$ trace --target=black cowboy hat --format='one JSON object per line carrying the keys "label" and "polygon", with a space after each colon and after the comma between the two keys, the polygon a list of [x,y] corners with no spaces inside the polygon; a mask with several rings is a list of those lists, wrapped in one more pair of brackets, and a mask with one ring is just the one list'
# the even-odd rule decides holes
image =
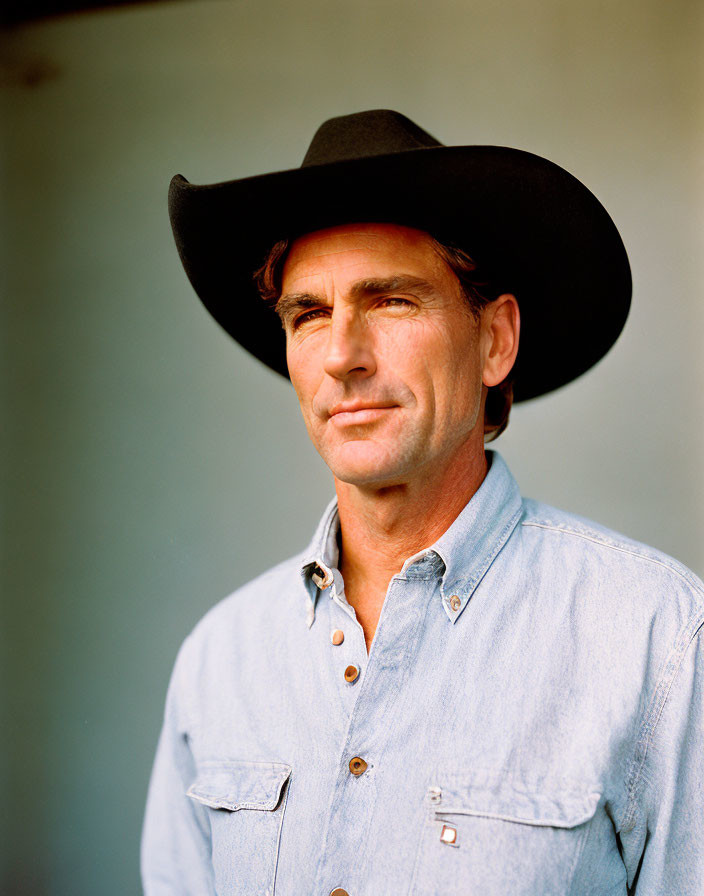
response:
{"label": "black cowboy hat", "polygon": [[444,146],[404,116],[390,110],[375,110],[330,119],[318,129],[300,168],[211,185],[194,185],[178,174],[171,181],[168,209],[178,250],[191,284],[211,314],[241,345],[274,370],[287,377],[284,333],[277,315],[260,297],[252,277],[276,241],[344,223],[381,222],[402,224],[427,231],[466,250],[507,291],[517,295],[522,317],[520,348],[513,374],[516,402],[544,394],[576,378],[602,358],[620,335],[630,307],[631,279],[627,255],[617,229],[603,206],[585,186],[558,165],[526,151],[496,146]]}

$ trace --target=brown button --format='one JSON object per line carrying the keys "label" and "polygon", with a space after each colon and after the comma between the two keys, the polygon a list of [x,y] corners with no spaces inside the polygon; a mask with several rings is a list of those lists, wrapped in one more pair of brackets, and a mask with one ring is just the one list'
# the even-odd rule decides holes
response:
{"label": "brown button", "polygon": [[359,675],[359,668],[354,665],[349,665],[345,670],[344,675],[345,679],[348,683],[352,683],[356,681]]}
{"label": "brown button", "polygon": [[336,888],[331,891],[330,896],[349,896],[348,892],[345,889],[341,888]]}
{"label": "brown button", "polygon": [[365,772],[368,767],[366,761],[359,757],[355,757],[349,761],[349,768],[352,774],[356,776],[360,776]]}
{"label": "brown button", "polygon": [[460,608],[461,604],[460,598],[456,595],[452,595],[450,599],[450,605],[453,610],[456,611]]}
{"label": "brown button", "polygon": [[343,643],[344,639],[344,631],[337,629],[332,632],[331,639],[333,645],[338,646]]}

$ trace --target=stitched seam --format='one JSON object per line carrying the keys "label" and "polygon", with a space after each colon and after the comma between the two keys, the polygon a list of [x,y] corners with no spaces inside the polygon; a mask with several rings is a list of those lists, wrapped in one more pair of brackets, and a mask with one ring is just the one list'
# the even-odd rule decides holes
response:
{"label": "stitched seam", "polygon": [[702,616],[695,616],[686,624],[669,655],[665,665],[665,669],[657,686],[645,717],[636,747],[635,754],[625,781],[627,793],[627,805],[619,828],[626,831],[633,829],[637,810],[637,800],[649,747],[663,713],[666,702],[678,672],[681,666],[688,648],[704,623]]}
{"label": "stitched seam", "polygon": [[399,573],[394,576],[398,581],[407,582],[427,582],[434,583],[440,581],[440,575],[418,576],[411,576],[403,575]]}
{"label": "stitched seam", "polygon": [[600,537],[595,533],[533,521],[523,521],[522,526],[530,526],[573,536],[634,557],[661,567],[673,573],[704,597],[701,585],[694,576],[689,576],[681,569],[660,559],[628,546],[610,541],[605,538]]}
{"label": "stitched seam", "polygon": [[280,856],[281,838],[284,816],[287,804],[290,787],[290,783],[293,772],[291,772],[284,783],[285,791],[283,798],[283,804],[281,808],[281,815],[278,830],[275,861],[274,866],[271,890],[272,896],[275,895],[278,869],[278,864]]}

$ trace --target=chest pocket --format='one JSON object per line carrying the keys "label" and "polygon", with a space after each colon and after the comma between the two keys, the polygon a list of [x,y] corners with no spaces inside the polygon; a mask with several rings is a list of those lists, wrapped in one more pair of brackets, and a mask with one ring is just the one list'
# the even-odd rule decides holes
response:
{"label": "chest pocket", "polygon": [[206,807],[207,820],[210,825],[215,886],[219,896],[238,894],[273,896],[275,885],[280,836],[292,767],[283,763],[240,760],[208,761],[198,765],[196,780],[187,792],[189,797]]}
{"label": "chest pocket", "polygon": [[565,896],[589,826],[598,806],[600,794],[586,789],[582,792],[528,792],[503,783],[462,784],[454,777],[430,788],[426,796],[427,805],[411,889],[413,896],[506,896]]}

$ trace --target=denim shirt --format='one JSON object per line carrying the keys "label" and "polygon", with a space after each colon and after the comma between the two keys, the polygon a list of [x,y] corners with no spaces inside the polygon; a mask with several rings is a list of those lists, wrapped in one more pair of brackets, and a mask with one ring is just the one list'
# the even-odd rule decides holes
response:
{"label": "denim shirt", "polygon": [[494,453],[489,473],[462,513],[434,545],[407,559],[390,583],[369,655],[361,626],[347,601],[338,565],[336,503],[330,504],[307,551],[261,575],[212,609],[185,640],[175,665],[150,787],[142,843],[142,873],[146,896],[228,894],[292,896],[397,896],[548,896],[621,894],[691,896],[704,894],[704,717],[703,586],[692,573],[667,556],[579,518],[522,498],[505,462]]}

